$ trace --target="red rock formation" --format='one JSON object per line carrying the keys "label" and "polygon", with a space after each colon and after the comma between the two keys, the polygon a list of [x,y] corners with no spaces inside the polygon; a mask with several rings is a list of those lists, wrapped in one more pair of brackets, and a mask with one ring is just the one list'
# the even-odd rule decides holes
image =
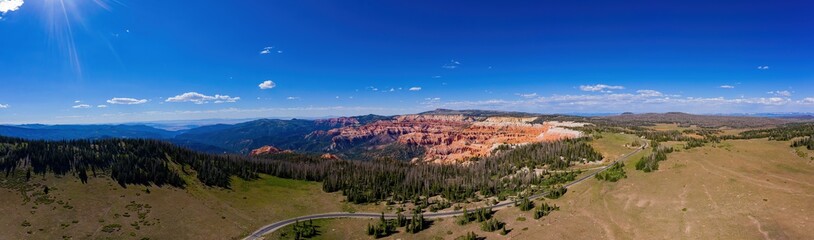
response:
{"label": "red rock formation", "polygon": [[326,153],[322,155],[321,156],[322,159],[333,160],[337,160],[341,159],[337,156],[333,154],[327,153]]}
{"label": "red rock formation", "polygon": [[267,145],[251,151],[250,156],[254,156],[272,154],[280,153],[285,152],[290,152],[290,150],[283,151],[275,147]]}
{"label": "red rock formation", "polygon": [[332,148],[340,148],[361,141],[373,140],[380,144],[384,144],[396,142],[411,145],[419,145],[426,148],[425,161],[431,161],[439,163],[450,163],[473,157],[490,155],[492,149],[502,144],[519,144],[544,141],[550,141],[581,136],[580,132],[563,128],[559,126],[572,126],[561,123],[530,124],[535,118],[497,117],[479,118],[456,115],[405,115],[397,117],[393,120],[379,121],[362,126],[349,126],[318,133],[331,136],[333,143]]}

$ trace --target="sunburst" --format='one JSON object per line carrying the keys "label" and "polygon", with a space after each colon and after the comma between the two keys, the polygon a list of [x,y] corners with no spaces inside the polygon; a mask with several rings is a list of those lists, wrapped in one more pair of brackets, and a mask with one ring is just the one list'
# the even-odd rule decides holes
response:
{"label": "sunburst", "polygon": [[85,14],[84,10],[95,7],[110,11],[113,4],[123,4],[117,0],[43,0],[43,12],[49,35],[49,40],[53,43],[66,55],[71,66],[81,78],[82,72],[82,66],[76,45],[74,36],[75,32],[75,27],[88,28],[85,19]]}

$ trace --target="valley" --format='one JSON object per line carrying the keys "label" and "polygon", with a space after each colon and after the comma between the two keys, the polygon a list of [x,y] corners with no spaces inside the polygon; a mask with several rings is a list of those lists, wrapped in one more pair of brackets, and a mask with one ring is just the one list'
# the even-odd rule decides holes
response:
{"label": "valley", "polygon": [[459,1],[408,1],[286,0],[262,1],[0,0],[0,191],[0,240],[463,240],[658,239],[773,240],[814,239],[814,59],[814,1]]}
{"label": "valley", "polygon": [[[32,239],[156,239],[181,238],[254,239],[293,239],[295,228],[317,229],[307,238],[324,239],[369,239],[364,227],[397,224],[393,229],[383,229],[379,239],[454,239],[471,233],[489,239],[511,238],[522,239],[584,238],[627,239],[663,234],[688,238],[810,238],[804,227],[811,210],[806,207],[810,191],[806,171],[812,171],[814,150],[805,149],[807,138],[797,138],[814,133],[809,124],[789,122],[778,126],[759,125],[766,119],[737,119],[737,124],[758,124],[748,128],[715,128],[702,124],[690,126],[672,123],[673,115],[661,121],[608,122],[604,119],[518,116],[510,113],[458,111],[382,118],[363,123],[355,118],[337,118],[308,122],[303,120],[279,121],[272,125],[241,124],[205,127],[211,131],[234,132],[235,128],[246,129],[239,135],[252,136],[254,132],[288,132],[289,148],[278,148],[259,138],[250,141],[264,145],[244,155],[215,155],[196,152],[158,141],[121,139],[81,140],[58,142],[3,139],[0,149],[7,153],[0,159],[6,173],[0,180],[4,189],[2,210],[11,214],[2,220],[9,237]],[[265,225],[287,219],[325,213],[367,214],[370,219],[319,219],[252,234]],[[461,224],[461,214],[488,209],[487,220]],[[398,227],[397,216],[426,218],[420,228]],[[149,172],[133,175],[119,166],[129,166]],[[535,214],[542,205],[553,207],[540,217]],[[39,149],[64,149],[42,156]],[[63,156],[80,156],[81,161],[63,161]],[[126,154],[126,158],[111,160],[113,152]],[[300,145],[316,146],[307,140],[319,139],[318,149]],[[501,229],[484,231],[487,222]],[[376,220],[378,213],[386,214],[387,221]],[[308,124],[320,124],[324,130],[314,130]],[[519,204],[530,199],[525,211]],[[738,219],[725,225],[721,219]],[[356,153],[367,156],[359,161]]]}

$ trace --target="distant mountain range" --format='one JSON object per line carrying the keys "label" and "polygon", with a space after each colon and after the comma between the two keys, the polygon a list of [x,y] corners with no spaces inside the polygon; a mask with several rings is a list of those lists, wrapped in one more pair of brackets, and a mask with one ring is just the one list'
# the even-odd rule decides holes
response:
{"label": "distant mountain range", "polygon": [[[141,138],[165,140],[194,150],[212,153],[228,153],[247,154],[253,150],[265,146],[271,146],[284,150],[319,153],[329,151],[341,155],[365,158],[364,154],[375,154],[379,156],[414,157],[429,149],[417,149],[415,145],[450,144],[467,135],[467,126],[475,122],[510,124],[542,124],[548,121],[570,121],[603,123],[668,123],[691,124],[707,127],[754,127],[814,120],[812,115],[798,113],[776,114],[722,115],[695,115],[683,113],[658,113],[636,114],[629,113],[601,116],[546,115],[518,112],[438,109],[413,115],[391,116],[371,115],[310,120],[298,119],[219,120],[169,121],[150,123],[107,125],[0,125],[0,135],[35,140],[105,139],[110,138]],[[459,154],[463,151],[471,151],[472,145],[459,149],[452,148],[432,149],[432,154]],[[508,133],[498,128],[488,129],[471,136],[501,136]],[[480,139],[487,142],[492,140]]]}
{"label": "distant mountain range", "polygon": [[139,138],[162,139],[171,138],[181,132],[164,130],[144,125],[44,125],[34,124],[32,125],[22,125],[8,126],[0,125],[0,135],[7,136],[38,140],[56,140],[79,139],[129,138]]}

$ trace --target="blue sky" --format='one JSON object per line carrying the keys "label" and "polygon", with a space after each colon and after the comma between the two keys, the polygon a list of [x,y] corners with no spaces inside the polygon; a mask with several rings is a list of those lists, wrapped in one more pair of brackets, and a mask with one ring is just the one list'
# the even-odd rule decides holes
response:
{"label": "blue sky", "polygon": [[544,113],[647,112],[679,111],[701,113],[814,112],[814,17],[814,4],[810,1],[609,1],[485,1],[476,4],[471,1],[256,1],[0,0],[0,123],[96,123],[213,118],[314,117],[366,114],[392,114],[413,113],[437,108],[514,110]]}

